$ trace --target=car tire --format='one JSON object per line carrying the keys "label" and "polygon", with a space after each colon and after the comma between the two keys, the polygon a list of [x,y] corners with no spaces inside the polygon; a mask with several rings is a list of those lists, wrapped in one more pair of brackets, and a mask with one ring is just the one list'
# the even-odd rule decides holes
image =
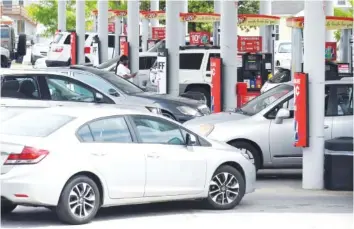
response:
{"label": "car tire", "polygon": [[1,68],[8,68],[8,60],[5,56],[1,56]]}
{"label": "car tire", "polygon": [[231,142],[230,145],[241,150],[245,150],[248,155],[254,158],[249,158],[252,159],[253,159],[256,170],[257,171],[261,168],[262,164],[262,162],[259,150],[251,144],[245,141],[233,141],[235,142]]}
{"label": "car tire", "polygon": [[[240,172],[236,169],[228,165],[223,165],[216,170],[213,175],[209,183],[208,192],[208,197],[204,201],[206,207],[210,209],[221,210],[225,210],[232,209],[238,205],[242,199],[245,193],[246,188],[244,179]],[[227,176],[224,175],[227,174]]]}
{"label": "car tire", "polygon": [[17,206],[17,205],[10,202],[4,201],[2,201],[1,206],[1,214],[4,215],[9,214],[14,211],[14,210]]}
{"label": "car tire", "polygon": [[[65,223],[73,225],[77,225],[89,223],[95,216],[100,207],[100,193],[96,183],[91,179],[89,177],[80,175],[75,177],[68,181],[63,190],[60,197],[58,205],[56,208],[56,212],[59,220]],[[82,212],[87,213],[87,216],[82,216]],[[84,210],[82,206],[86,208]]]}

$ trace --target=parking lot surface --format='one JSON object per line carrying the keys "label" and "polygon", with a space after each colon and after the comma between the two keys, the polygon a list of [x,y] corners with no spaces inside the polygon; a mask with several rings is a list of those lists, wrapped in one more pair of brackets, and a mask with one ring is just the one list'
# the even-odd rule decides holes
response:
{"label": "parking lot surface", "polygon": [[199,228],[203,226],[229,227],[242,228],[278,228],[315,229],[319,228],[323,229],[330,228],[346,229],[353,228],[353,192],[313,191],[301,189],[301,171],[296,170],[276,171],[260,171],[258,176],[256,192],[245,196],[240,205],[233,210],[225,211],[210,211],[202,209],[197,202],[186,202],[166,203],[147,205],[117,207],[102,209],[94,221],[88,225],[73,226],[63,225],[59,223],[55,215],[50,211],[44,208],[19,207],[14,213],[1,219],[2,228],[49,228],[49,227],[94,229],[99,228],[115,228],[119,227],[124,229],[141,227],[148,228]]}

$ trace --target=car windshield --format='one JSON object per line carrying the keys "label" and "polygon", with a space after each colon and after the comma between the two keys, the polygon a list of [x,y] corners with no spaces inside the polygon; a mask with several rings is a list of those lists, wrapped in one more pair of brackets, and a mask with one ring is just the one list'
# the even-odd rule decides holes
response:
{"label": "car windshield", "polygon": [[135,94],[144,92],[141,88],[130,82],[130,81],[118,76],[113,73],[104,71],[100,76],[101,77],[106,80],[120,90],[126,94]]}
{"label": "car windshield", "polygon": [[258,96],[251,100],[239,109],[236,111],[243,114],[251,116],[256,114],[266,108],[280,98],[286,94],[293,90],[293,86],[286,84],[282,84],[280,85],[275,87]]}
{"label": "car windshield", "polygon": [[63,81],[64,80],[47,79],[48,85],[52,98],[56,99],[57,100],[72,101],[85,102],[92,102],[92,94],[86,91],[81,91],[69,82]]}
{"label": "car windshield", "polygon": [[290,70],[282,68],[278,68],[273,77],[269,79],[269,82],[272,83],[282,83],[290,81],[290,74],[291,74]]}
{"label": "car windshield", "polygon": [[119,56],[114,58],[110,60],[108,60],[108,61],[101,64],[96,67],[99,69],[104,69],[110,67],[118,62],[118,61],[120,57]]}
{"label": "car windshield", "polygon": [[63,126],[75,119],[74,117],[64,115],[52,114],[48,112],[38,111],[33,112],[28,112],[21,114],[6,121],[2,122],[1,127],[0,133],[8,135],[24,136],[37,137],[44,137],[48,136]]}
{"label": "car windshield", "polygon": [[281,43],[279,46],[278,52],[281,53],[291,53],[291,44],[290,42],[288,43]]}

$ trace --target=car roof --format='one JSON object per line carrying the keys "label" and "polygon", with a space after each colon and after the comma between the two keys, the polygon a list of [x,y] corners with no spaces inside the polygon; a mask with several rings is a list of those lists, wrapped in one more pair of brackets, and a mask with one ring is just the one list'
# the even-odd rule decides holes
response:
{"label": "car roof", "polygon": [[75,117],[80,118],[90,118],[94,119],[95,118],[111,116],[120,115],[145,115],[158,116],[153,113],[147,111],[143,111],[134,109],[123,108],[111,107],[113,108],[107,107],[98,108],[96,107],[90,107],[72,106],[68,107],[62,106],[64,107],[53,107],[41,109],[42,112],[46,112],[52,114],[62,115]]}

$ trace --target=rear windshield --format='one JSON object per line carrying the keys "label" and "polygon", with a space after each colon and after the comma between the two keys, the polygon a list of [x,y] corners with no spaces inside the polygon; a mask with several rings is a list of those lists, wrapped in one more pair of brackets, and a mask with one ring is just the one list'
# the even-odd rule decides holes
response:
{"label": "rear windshield", "polygon": [[37,137],[44,137],[48,136],[56,131],[63,126],[75,119],[74,117],[64,115],[52,114],[45,112],[40,112],[30,112],[22,114],[7,120],[7,121],[2,122],[1,127],[0,133],[8,135],[24,136]]}

